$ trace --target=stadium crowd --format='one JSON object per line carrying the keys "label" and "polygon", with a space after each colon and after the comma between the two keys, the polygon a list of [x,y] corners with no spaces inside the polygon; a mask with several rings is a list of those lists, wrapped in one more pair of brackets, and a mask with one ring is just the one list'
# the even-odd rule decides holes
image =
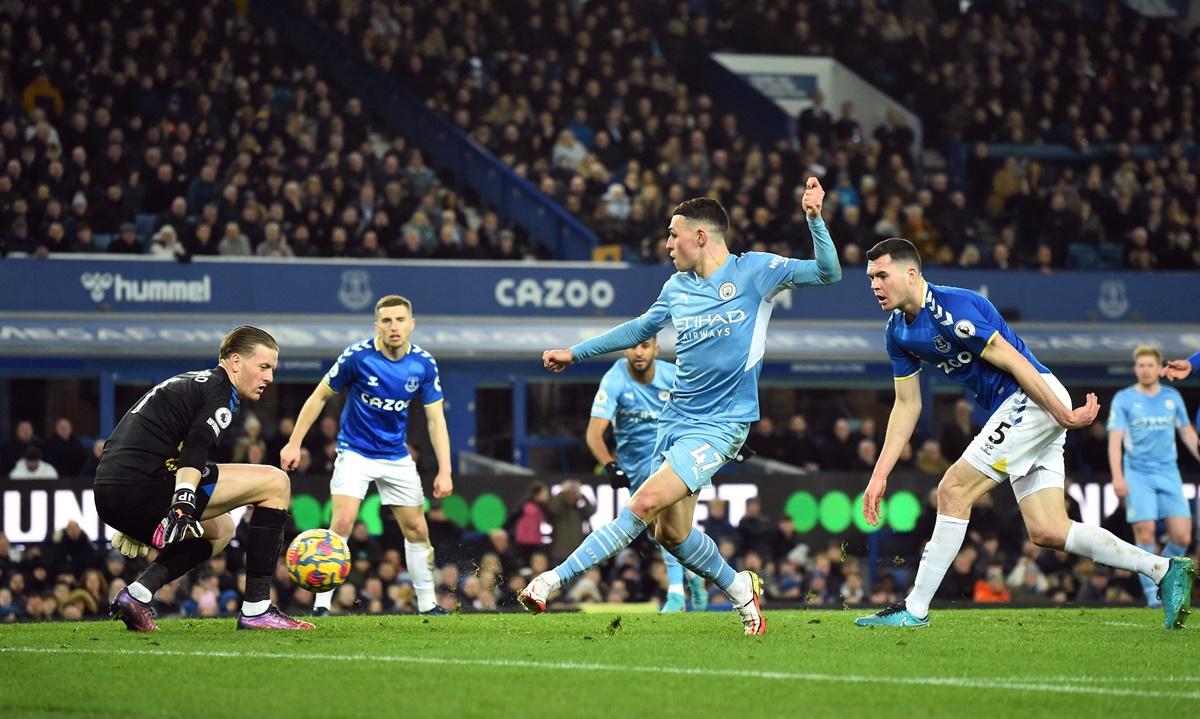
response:
{"label": "stadium crowd", "polygon": [[[681,3],[667,2],[570,3],[563,0],[463,1],[440,4],[307,0],[305,8],[548,194],[592,226],[604,242],[625,245],[632,256],[662,262],[661,229],[664,212],[683,198],[704,194],[720,198],[731,211],[734,250],[763,249],[804,256],[811,244],[797,200],[805,177],[816,174],[831,190],[824,212],[847,265],[861,264],[863,250],[879,239],[900,234],[917,242],[931,264],[960,267],[1185,269],[1200,267],[1200,213],[1195,146],[1195,50],[1182,39],[1110,1],[1099,18],[1086,16],[1080,3],[975,2],[965,14],[958,2],[853,0]],[[944,152],[954,140],[969,144],[965,183],[916,154],[915,133],[896,113],[872,132],[862,128],[852,103],[826,109],[820,94],[798,120],[798,138],[762,148],[739,130],[737,115],[700,91],[708,52],[716,50],[835,56],[901,99],[923,118],[926,147]],[[1060,162],[990,154],[986,143],[1059,144],[1088,155]],[[1150,158],[1133,149],[1152,144]]]}
{"label": "stadium crowd", "polygon": [[[798,532],[792,519],[752,498],[736,526],[730,523],[726,503],[712,500],[702,526],[735,567],[753,569],[766,579],[768,600],[818,607],[881,605],[903,595],[937,511],[933,491],[914,531],[885,540],[879,566],[870,567],[868,557],[836,540],[816,541]],[[565,558],[581,539],[593,509],[576,482],[567,480],[556,494],[535,480],[504,526],[484,533],[455,524],[435,500],[427,517],[437,554],[439,600],[447,610],[493,611],[516,607],[515,597],[529,579]],[[1010,502],[985,500],[973,511],[968,539],[937,596],[948,601],[1052,603],[1135,602],[1140,596],[1136,577],[1030,543]],[[108,600],[140,571],[145,560],[128,560],[72,523],[40,542],[14,547],[0,534],[0,621],[85,618],[105,615]],[[795,415],[781,433],[770,419],[758,422],[748,443],[765,456],[790,461],[812,470],[843,473],[849,492],[858,492],[879,431],[872,420],[837,418],[821,436],[810,436],[804,415]],[[354,564],[349,580],[335,594],[334,613],[412,612],[415,608],[412,582],[404,568],[403,538],[395,524],[385,521],[382,535],[372,536],[363,522],[357,522],[349,539]],[[233,615],[240,605],[241,557],[247,523],[244,517],[230,550],[160,591],[157,600],[159,614],[194,616]],[[668,585],[659,553],[643,539],[602,567],[592,570],[564,593],[563,603],[661,601]],[[93,473],[100,442],[90,450],[73,435],[69,420],[60,418],[44,441],[27,421],[19,422],[0,455],[20,470],[36,452],[43,467],[55,461],[65,477]],[[968,402],[957,404],[955,416],[903,460],[896,472],[920,473],[935,481],[978,428],[971,424]],[[217,461],[268,462],[291,432],[289,418],[267,432],[252,414],[247,416],[239,437],[221,446]],[[306,443],[301,474],[329,475],[338,423],[325,416]],[[1075,472],[1105,472],[1107,437],[1101,422],[1067,453]],[[274,583],[275,601],[286,611],[302,613],[311,608],[312,596],[291,583],[281,562]],[[1129,533],[1119,511],[1108,520],[1113,531]],[[420,468],[428,476],[430,454],[413,449]],[[711,608],[728,609],[724,596],[711,589]],[[52,479],[56,474],[11,475]]]}
{"label": "stadium crowd", "polygon": [[402,136],[380,131],[359,99],[342,97],[313,63],[305,63],[282,46],[275,32],[237,13],[238,4],[215,1],[170,5],[133,1],[97,4],[52,0],[47,2],[6,4],[0,16],[0,106],[0,255],[44,257],[62,252],[103,252],[186,260],[193,256],[522,259],[526,256],[523,240],[494,213],[471,205],[446,185]]}

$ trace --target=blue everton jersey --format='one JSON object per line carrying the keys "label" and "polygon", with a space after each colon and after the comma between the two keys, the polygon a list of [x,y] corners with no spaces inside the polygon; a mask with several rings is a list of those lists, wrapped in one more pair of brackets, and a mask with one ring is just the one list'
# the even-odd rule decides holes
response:
{"label": "blue everton jersey", "polygon": [[1118,430],[1123,432],[1123,466],[1125,471],[1153,473],[1163,470],[1176,470],[1177,454],[1175,437],[1177,428],[1187,426],[1188,418],[1182,397],[1175,388],[1161,385],[1154,396],[1140,393],[1135,385],[1120,390],[1113,398],[1107,424],[1108,431]]}
{"label": "blue everton jersey", "polygon": [[631,374],[628,360],[622,357],[604,375],[592,405],[591,416],[612,422],[616,446],[617,461],[635,482],[648,478],[655,464],[652,456],[657,433],[657,423],[660,412],[669,397],[677,375],[677,366],[665,361],[654,360],[654,379],[648,384],[639,383]]}
{"label": "blue everton jersey", "polygon": [[923,307],[910,323],[901,309],[893,311],[885,332],[885,342],[896,379],[908,377],[919,371],[921,359],[936,366],[952,379],[965,385],[973,391],[979,404],[991,412],[1020,387],[1013,376],[981,358],[996,336],[1001,336],[1028,360],[1039,373],[1049,373],[986,298],[972,291],[927,283]]}
{"label": "blue everton jersey", "polygon": [[323,379],[334,392],[347,390],[348,394],[342,414],[338,442],[339,449],[347,449],[372,459],[399,459],[409,456],[406,444],[408,407],[416,397],[427,405],[441,401],[443,396],[436,362],[433,357],[414,344],[410,344],[409,353],[396,360],[391,360],[377,347],[376,338],[372,337],[347,348]]}

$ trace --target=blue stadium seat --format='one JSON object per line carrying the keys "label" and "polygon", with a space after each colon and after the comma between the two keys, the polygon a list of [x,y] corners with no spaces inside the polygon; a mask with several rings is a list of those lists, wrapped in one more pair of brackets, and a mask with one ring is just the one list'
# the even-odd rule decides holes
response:
{"label": "blue stadium seat", "polygon": [[1106,243],[1099,246],[1099,253],[1101,265],[1100,269],[1122,269],[1124,265],[1125,248],[1122,244]]}
{"label": "blue stadium seat", "polygon": [[115,237],[115,234],[93,233],[93,239],[97,249],[102,251],[105,250]]}
{"label": "blue stadium seat", "polygon": [[156,214],[144,213],[140,213],[135,216],[136,233],[139,241],[144,245],[148,244],[154,228],[154,224],[157,218]]}
{"label": "blue stadium seat", "polygon": [[1089,244],[1083,243],[1071,243],[1068,249],[1067,266],[1070,269],[1081,270],[1093,270],[1100,269],[1100,257],[1095,247]]}

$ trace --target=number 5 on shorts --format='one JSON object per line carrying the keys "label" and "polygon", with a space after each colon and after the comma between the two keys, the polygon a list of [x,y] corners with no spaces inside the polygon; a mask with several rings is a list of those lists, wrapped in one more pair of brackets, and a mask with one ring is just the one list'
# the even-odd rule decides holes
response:
{"label": "number 5 on shorts", "polygon": [[688,454],[694,459],[695,469],[701,473],[705,472],[720,465],[723,459],[720,453],[713,451],[712,453],[714,460],[710,463],[704,465],[705,455],[712,448],[711,444],[706,443]]}
{"label": "number 5 on shorts", "polygon": [[994,445],[998,445],[1003,443],[1006,437],[1004,431],[1014,426],[1006,422],[1001,422],[994,431],[988,438],[989,442]]}

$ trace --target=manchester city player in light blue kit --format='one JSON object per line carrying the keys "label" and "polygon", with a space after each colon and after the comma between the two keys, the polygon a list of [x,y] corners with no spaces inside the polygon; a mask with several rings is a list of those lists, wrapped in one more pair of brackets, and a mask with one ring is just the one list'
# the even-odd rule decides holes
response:
{"label": "manchester city player in light blue kit", "polygon": [[[659,415],[674,386],[677,370],[674,364],[657,359],[658,347],[657,337],[653,337],[626,350],[622,359],[616,361],[603,377],[592,406],[591,417],[586,434],[587,444],[595,459],[603,465],[614,488],[629,487],[634,494],[656,468],[653,456]],[[668,579],[667,598],[661,609],[663,613],[686,612],[683,568],[671,553],[660,547]],[[703,611],[707,604],[703,578],[689,573],[694,608]],[[611,425],[617,447],[615,457],[609,448],[604,435]]]}
{"label": "manchester city player in light blue kit", "polygon": [[[1156,523],[1161,519],[1165,521],[1168,538],[1162,554],[1167,557],[1179,557],[1185,554],[1192,537],[1191,509],[1183,495],[1182,481],[1177,464],[1176,431],[1195,457],[1200,460],[1196,430],[1190,426],[1182,396],[1177,390],[1160,384],[1159,377],[1163,365],[1161,353],[1155,346],[1143,345],[1134,350],[1134,367],[1137,383],[1118,392],[1114,397],[1107,424],[1109,435],[1108,455],[1114,490],[1124,501],[1127,520],[1132,527],[1137,545],[1148,552],[1157,552]],[[1148,607],[1161,607],[1156,585],[1146,575],[1140,575]]]}
{"label": "manchester city player in light blue kit", "polygon": [[967,290],[930,284],[922,277],[920,255],[910,241],[892,237],[867,252],[870,286],[882,309],[891,314],[885,334],[886,347],[892,362],[896,396],[880,454],[863,498],[863,515],[872,526],[879,522],[879,505],[890,473],[913,432],[922,409],[918,375],[923,360],[974,391],[977,399],[992,415],[959,460],[949,468],[937,487],[938,509],[933,535],[925,547],[912,590],[905,600],[855,622],[861,626],[927,627],[929,603],[964,540],[972,504],[1003,481],[1010,481],[1031,539],[1039,546],[1070,552],[1114,567],[1145,574],[1161,589],[1167,629],[1182,627],[1188,612],[1194,569],[1191,559],[1159,557],[1121,540],[1103,528],[1070,521],[1065,510],[1063,448],[1066,430],[1089,426],[1100,410],[1096,395],[1089,394],[1084,405],[1074,409],[1066,389],[1036,358],[985,297]]}
{"label": "manchester city player in light blue kit", "polygon": [[[404,297],[389,294],[378,301],[375,310],[375,336],[347,347],[303,405],[289,441],[281,451],[281,467],[288,471],[299,464],[302,440],[332,396],[346,389],[349,394],[341,415],[337,458],[331,482],[333,506],[330,530],[347,537],[371,482],[377,483],[382,504],[390,506],[404,534],[406,566],[412,578],[420,614],[445,614],[436,602],[433,574],[434,553],[424,515],[424,491],[406,443],[409,405],[418,397],[424,406],[430,439],[438,462],[438,472],[433,483],[434,498],[444,498],[453,492],[449,435],[443,409],[443,397],[436,360],[408,339],[415,326],[411,303]],[[317,594],[314,611],[318,615],[329,613],[333,592]]]}
{"label": "manchester city player in light blue kit", "polygon": [[746,635],[762,635],[767,627],[760,608],[762,580],[751,571],[735,573],[719,553],[713,540],[692,526],[698,491],[741,449],[751,423],[759,418],[757,382],[765,349],[766,333],[775,295],[788,288],[836,283],[842,275],[836,252],[820,214],[824,192],[815,178],[809,178],[802,201],[813,237],[816,260],[797,260],[766,253],[730,254],[725,242],[729,218],[719,202],[705,197],[681,202],[672,212],[666,246],[678,272],[666,282],[656,302],[643,315],[573,347],[544,352],[544,366],[559,373],[576,361],[637,345],[653,336],[669,321],[676,331],[677,378],[659,418],[653,460],[658,466],[612,523],[593,531],[564,563],[536,577],[519,595],[520,602],[530,611],[544,611],[549,595],[591,567],[615,555],[654,522],[656,540],[690,570],[716,584],[729,597],[740,616]]}

